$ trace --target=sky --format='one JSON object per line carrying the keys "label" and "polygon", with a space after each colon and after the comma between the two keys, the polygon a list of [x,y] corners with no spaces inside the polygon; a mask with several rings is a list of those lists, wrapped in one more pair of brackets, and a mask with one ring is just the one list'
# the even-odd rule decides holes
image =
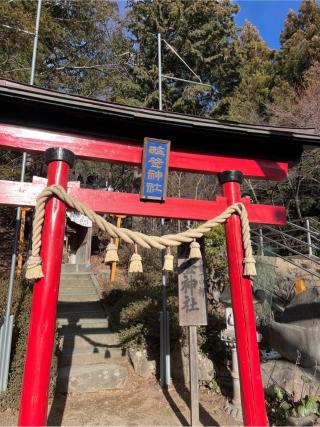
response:
{"label": "sky", "polygon": [[243,25],[246,19],[247,20],[251,21],[258,29],[260,33],[269,46],[274,49],[279,49],[279,39],[280,33],[283,28],[284,20],[286,19],[289,9],[294,9],[297,13],[301,2],[300,0],[234,0],[240,7],[240,11],[236,16],[236,23],[239,25]]}

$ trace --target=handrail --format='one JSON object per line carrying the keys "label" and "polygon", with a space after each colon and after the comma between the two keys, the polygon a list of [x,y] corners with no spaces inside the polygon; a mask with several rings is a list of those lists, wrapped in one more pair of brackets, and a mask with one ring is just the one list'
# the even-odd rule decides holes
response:
{"label": "handrail", "polygon": [[[314,276],[320,279],[320,275],[307,269],[304,267],[285,257],[280,255],[268,248],[265,248],[265,251],[278,257],[291,264],[308,273],[309,274]],[[257,246],[255,247],[259,247],[261,246],[257,243],[253,241],[252,240],[252,245]]]}
{"label": "handrail", "polygon": [[307,228],[300,226],[288,221],[287,224],[292,226],[297,229],[304,231],[305,233],[310,232],[312,234],[314,234],[319,235],[320,233],[320,232],[314,232],[310,230],[307,229]]}
{"label": "handrail", "polygon": [[[319,265],[320,265],[320,261],[318,261],[315,259],[291,248],[266,236],[263,236],[263,239],[273,242],[277,245],[294,253]],[[251,233],[260,237],[260,235],[253,230],[251,230]]]}
{"label": "handrail", "polygon": [[[266,225],[266,226],[262,227],[275,232],[284,236],[286,236],[290,239],[295,241],[300,242],[304,245],[308,247],[312,247],[318,250],[320,250],[320,247],[317,246],[312,244],[312,243],[305,242],[302,240],[296,237],[292,236],[285,232],[281,230],[277,230],[271,227]],[[265,237],[265,236],[266,235],[262,236]],[[266,236],[267,237],[271,235]]]}

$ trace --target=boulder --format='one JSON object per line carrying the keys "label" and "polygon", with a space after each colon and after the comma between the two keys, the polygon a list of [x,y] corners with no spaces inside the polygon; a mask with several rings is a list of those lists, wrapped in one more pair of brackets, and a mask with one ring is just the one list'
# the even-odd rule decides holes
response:
{"label": "boulder", "polygon": [[156,369],[156,364],[154,360],[148,360],[146,350],[129,349],[128,351],[129,357],[134,369],[135,373],[140,376],[146,378],[148,378],[154,375],[155,375]]}
{"label": "boulder", "polygon": [[[172,377],[177,380],[189,385],[189,351],[187,347],[184,347],[180,350],[176,350],[172,353],[171,362],[171,369]],[[202,354],[198,352],[198,371],[199,381],[209,383],[215,376],[215,368],[213,362],[209,358]]]}
{"label": "boulder", "polygon": [[261,370],[264,387],[266,388],[275,383],[284,389],[289,395],[293,395],[296,401],[301,399],[306,395],[315,395],[319,394],[320,386],[320,370],[312,368],[303,368],[295,364],[282,359],[280,360],[271,360],[261,364]]}

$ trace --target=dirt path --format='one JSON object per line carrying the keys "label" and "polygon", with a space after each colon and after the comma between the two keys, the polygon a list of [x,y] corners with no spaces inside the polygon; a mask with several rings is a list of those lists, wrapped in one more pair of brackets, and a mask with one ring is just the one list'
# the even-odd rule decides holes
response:
{"label": "dirt path", "polygon": [[[143,379],[136,376],[131,372],[129,381],[125,389],[83,394],[79,393],[72,393],[67,396],[60,394],[53,404],[49,416],[49,425],[66,425],[70,426],[81,425],[130,426],[174,426],[189,425],[190,416],[187,404],[189,393],[184,389],[172,389],[164,394],[155,379]],[[224,398],[216,393],[202,389],[200,395],[200,420],[202,425],[241,425],[224,413]],[[17,414],[1,413],[0,418],[0,425],[16,425]]]}

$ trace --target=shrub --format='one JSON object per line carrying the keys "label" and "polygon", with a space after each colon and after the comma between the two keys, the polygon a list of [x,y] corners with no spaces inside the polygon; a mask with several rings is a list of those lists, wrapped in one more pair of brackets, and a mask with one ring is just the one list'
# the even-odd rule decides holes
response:
{"label": "shrub", "polygon": [[[32,296],[32,286],[23,280],[16,280],[14,284],[12,307],[11,314],[14,314],[14,325],[12,341],[11,357],[8,384],[6,392],[0,394],[0,410],[11,409],[17,409],[19,405],[23,372],[28,331]],[[2,279],[0,283],[0,306],[2,309],[0,315],[3,316],[5,308],[7,295],[7,279]],[[55,383],[55,377],[57,362],[54,355],[52,366],[52,371],[50,389],[50,395],[52,395]]]}

